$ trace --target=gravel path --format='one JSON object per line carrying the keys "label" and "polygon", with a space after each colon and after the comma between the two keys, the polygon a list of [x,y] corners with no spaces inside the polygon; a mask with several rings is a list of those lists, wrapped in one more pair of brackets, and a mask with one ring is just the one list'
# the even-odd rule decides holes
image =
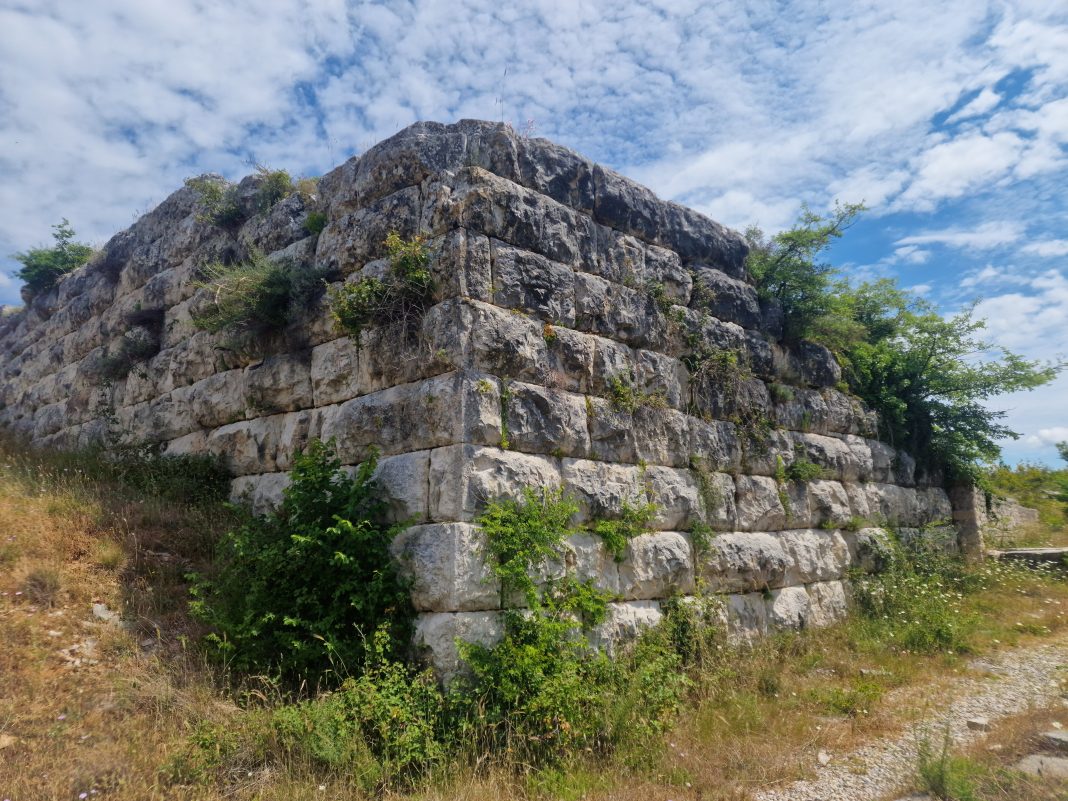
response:
{"label": "gravel path", "polygon": [[896,737],[878,740],[849,753],[832,753],[830,765],[816,767],[817,777],[810,781],[801,781],[773,790],[754,793],[754,801],[878,801],[909,789],[915,777],[918,740],[926,733],[934,745],[940,745],[947,723],[954,743],[960,745],[979,738],[984,732],[968,730],[966,721],[980,716],[992,720],[1027,710],[1031,706],[1047,704],[1059,694],[1058,679],[1064,679],[1068,670],[1068,643],[1058,643],[1000,653],[972,661],[969,666],[985,675],[954,682],[945,698],[931,698],[932,709],[920,723],[912,724]]}

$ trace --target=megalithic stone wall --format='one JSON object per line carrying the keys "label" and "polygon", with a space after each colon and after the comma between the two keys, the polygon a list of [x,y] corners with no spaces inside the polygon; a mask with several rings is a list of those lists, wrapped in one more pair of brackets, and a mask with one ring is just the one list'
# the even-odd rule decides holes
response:
{"label": "megalithic stone wall", "polygon": [[[198,219],[195,193],[181,189],[107,244],[100,256],[20,312],[0,319],[0,423],[42,445],[76,448],[114,435],[131,442],[160,442],[171,452],[220,453],[234,473],[233,492],[262,509],[279,499],[295,454],[312,438],[335,438],[344,463],[355,465],[380,448],[379,477],[395,519],[415,523],[394,543],[397,557],[414,580],[418,640],[446,672],[455,665],[454,638],[490,640],[499,632],[500,598],[473,522],[486,500],[517,496],[523,487],[563,486],[580,501],[582,521],[617,515],[625,503],[652,501],[657,506],[651,532],[633,539],[618,563],[591,534],[571,537],[563,565],[618,597],[593,638],[608,645],[657,620],[663,598],[692,592],[697,578],[726,597],[729,622],[742,634],[830,622],[845,610],[844,572],[864,560],[879,531],[858,526],[858,520],[912,529],[953,515],[943,488],[917,484],[913,459],[874,438],[875,418],[860,402],[836,389],[841,371],[828,351],[812,344],[783,347],[778,310],[760,302],[744,266],[747,248],[741,236],[549,141],[521,137],[504,125],[467,120],[454,125],[418,123],[322,177],[315,200],[295,195],[254,215],[255,177],[241,183],[248,221],[234,231]],[[360,347],[334,329],[324,298],[277,336],[243,349],[191,325],[191,312],[206,301],[196,282],[198,266],[211,259],[242,259],[251,248],[350,280],[384,270],[386,234],[428,235],[438,291],[415,337],[388,328],[366,331]],[[101,369],[128,331],[158,338],[159,352],[113,383],[101,379]],[[685,364],[699,350],[737,359],[741,367],[698,381]],[[798,458],[824,468],[820,479],[781,483],[775,477]],[[718,532],[707,554],[697,559],[688,530],[698,521]],[[328,223],[318,236],[303,226],[310,210],[325,212]]]}

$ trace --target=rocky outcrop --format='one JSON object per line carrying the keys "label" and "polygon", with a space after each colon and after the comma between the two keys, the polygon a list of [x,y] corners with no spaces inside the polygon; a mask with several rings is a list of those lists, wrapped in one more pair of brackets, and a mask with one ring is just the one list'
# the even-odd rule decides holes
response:
{"label": "rocky outcrop", "polygon": [[[317,198],[293,198],[228,229],[200,220],[191,189],[180,190],[107,244],[100,256],[19,313],[0,319],[0,423],[45,446],[78,447],[111,435],[128,441],[159,442],[171,453],[210,452],[223,456],[234,475],[233,492],[263,510],[280,497],[295,454],[312,438],[334,438],[345,464],[359,464],[374,445],[381,453],[378,474],[395,518],[413,524],[394,544],[395,555],[412,578],[418,641],[446,671],[455,661],[454,638],[491,640],[500,633],[500,600],[474,520],[489,499],[516,496],[524,486],[564,486],[580,504],[579,522],[619,515],[625,503],[652,501],[656,510],[648,533],[633,539],[619,562],[590,534],[570,538],[564,564],[617,598],[594,638],[608,646],[659,618],[662,600],[703,586],[724,594],[727,619],[740,636],[830,622],[846,609],[845,570],[873,560],[854,530],[860,521],[913,528],[952,516],[948,497],[940,487],[917,485],[913,459],[874,438],[874,414],[837,387],[842,372],[829,352],[808,342],[790,348],[777,341],[782,317],[758,297],[744,266],[747,248],[742,236],[562,147],[516,135],[507,125],[465,121],[416,124],[322,177]],[[239,347],[190,323],[206,296],[195,280],[204,261],[241,259],[254,247],[340,282],[382,271],[386,234],[428,236],[438,292],[415,331],[369,329],[358,344],[334,328],[323,298],[276,336]],[[146,309],[160,317],[158,351],[118,380],[102,380],[101,367]],[[816,480],[783,482],[783,471],[799,459],[820,467]],[[697,523],[717,534],[699,554],[689,532]],[[322,232],[311,236],[303,224],[309,210],[327,216]],[[716,372],[701,361],[726,354],[734,369]]]}

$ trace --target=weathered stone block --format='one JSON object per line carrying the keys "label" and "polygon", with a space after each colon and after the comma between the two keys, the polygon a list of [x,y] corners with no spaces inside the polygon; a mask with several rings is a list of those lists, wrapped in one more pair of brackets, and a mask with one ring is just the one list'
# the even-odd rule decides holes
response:
{"label": "weathered stone block", "polygon": [[477,527],[467,523],[435,523],[411,527],[396,537],[391,545],[391,551],[401,568],[402,575],[411,581],[413,606],[420,612],[464,612],[499,609],[501,599],[500,583],[494,574],[484,535]]}
{"label": "weathered stone block", "polygon": [[349,337],[342,337],[314,347],[311,352],[310,373],[314,406],[323,406],[354,398],[361,394],[359,382],[359,350]]}
{"label": "weathered stone block", "polygon": [[759,591],[784,586],[791,563],[781,541],[770,534],[761,532],[731,532],[718,535],[713,539],[708,553],[704,555],[699,569],[712,591],[742,593]]}
{"label": "weathered stone block", "polygon": [[560,456],[584,457],[590,454],[590,438],[587,426],[586,400],[584,396],[513,381],[507,385],[503,413],[507,422],[507,437],[511,448],[530,453],[544,453]]}
{"label": "weathered stone block", "polygon": [[788,558],[785,580],[788,585],[799,585],[819,581],[841,580],[850,564],[850,550],[840,531],[815,529],[783,530],[776,535]]}
{"label": "weathered stone block", "polygon": [[422,614],[416,617],[413,645],[427,663],[434,666],[439,676],[446,684],[464,668],[456,645],[457,641],[477,643],[490,647],[500,640],[504,632],[501,612],[477,611],[473,612],[446,612]]}
{"label": "weathered stone block", "polygon": [[770,628],[778,630],[799,630],[805,627],[810,615],[810,598],[804,587],[785,587],[781,589],[771,591],[766,601],[767,607],[766,619]]}
{"label": "weathered stone block", "polygon": [[497,448],[468,445],[453,445],[435,449],[431,454],[429,507],[431,519],[435,521],[472,521],[490,500],[519,497],[524,487],[537,488],[555,488],[561,486],[561,473],[558,460],[550,457],[518,453]]}
{"label": "weathered stone block", "polygon": [[676,532],[656,532],[638,536],[629,540],[624,559],[618,567],[619,594],[626,600],[638,600],[662,598],[678,593],[692,593],[694,586],[694,570],[691,544],[686,536]]}
{"label": "weathered stone block", "polygon": [[496,240],[491,240],[491,249],[494,281],[493,302],[498,306],[530,313],[549,323],[573,327],[575,322],[575,275],[571,267],[551,260],[537,254],[521,250]]}
{"label": "weathered stone block", "polygon": [[787,524],[786,511],[780,498],[780,487],[773,478],[762,476],[739,476],[735,479],[737,503],[737,527],[742,530],[758,531],[779,530],[785,528]]}
{"label": "weathered stone block", "polygon": [[588,636],[591,644],[611,654],[620,646],[634,640],[643,630],[657,625],[663,617],[659,602],[652,600],[638,600],[628,602],[608,604],[606,619],[601,623],[593,627]]}

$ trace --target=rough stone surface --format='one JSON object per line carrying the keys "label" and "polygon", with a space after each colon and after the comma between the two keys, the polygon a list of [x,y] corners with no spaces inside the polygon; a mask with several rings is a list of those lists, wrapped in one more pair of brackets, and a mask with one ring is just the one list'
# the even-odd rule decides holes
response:
{"label": "rough stone surface", "polygon": [[[193,192],[184,187],[106,244],[98,257],[13,314],[0,316],[0,425],[40,446],[81,447],[109,439],[160,443],[168,454],[217,453],[233,473],[232,497],[263,513],[281,500],[295,455],[315,438],[332,439],[347,470],[378,453],[377,477],[391,520],[409,525],[393,546],[420,612],[415,640],[445,675],[458,670],[455,637],[490,642],[500,634],[500,596],[474,522],[490,501],[520,497],[523,488],[563,488],[577,500],[579,528],[653,504],[651,518],[618,562],[588,529],[571,536],[538,581],[572,573],[619,598],[592,639],[608,649],[661,618],[660,601],[704,587],[725,594],[724,620],[736,637],[834,622],[847,610],[843,577],[851,566],[880,569],[883,524],[913,531],[953,515],[966,527],[969,507],[919,479],[914,459],[875,439],[875,415],[836,388],[842,372],[829,351],[813,343],[783,344],[781,310],[759,299],[745,267],[744,237],[552,142],[518,136],[506,125],[466,120],[452,125],[417,123],[323,176],[316,200],[294,195],[263,212],[256,209],[254,176],[239,184],[243,221],[225,230],[199,217]],[[285,328],[245,338],[197,330],[195,317],[211,303],[211,292],[197,285],[198,266],[209,260],[241,261],[252,248],[339,285],[389,271],[384,238],[394,229],[402,236],[427,235],[436,287],[431,304],[412,324],[370,325],[357,342],[334,324],[326,296],[308,301]],[[135,334],[159,346],[118,379],[103,381],[100,367]],[[697,354],[720,352],[747,366],[747,373],[712,380],[691,373]],[[801,458],[819,467],[819,478],[789,482],[783,472]],[[321,234],[309,236],[304,223],[313,210],[328,218]],[[698,533],[711,529],[711,548],[695,549]],[[754,421],[771,425],[765,436],[756,436]]]}

